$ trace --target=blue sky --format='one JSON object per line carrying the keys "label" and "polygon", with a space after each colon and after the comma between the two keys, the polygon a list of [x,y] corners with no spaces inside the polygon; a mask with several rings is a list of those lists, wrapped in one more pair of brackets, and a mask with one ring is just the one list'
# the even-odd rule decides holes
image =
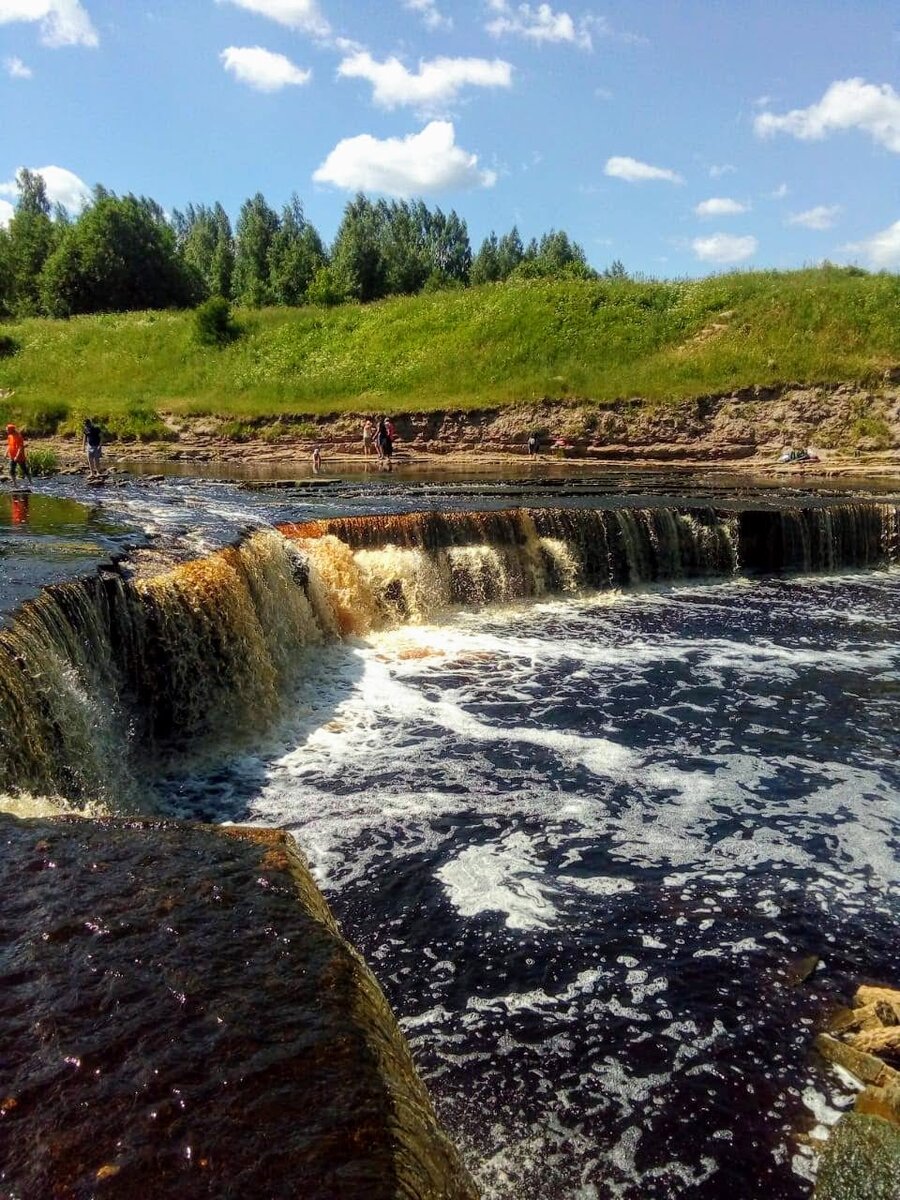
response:
{"label": "blue sky", "polygon": [[278,207],[296,190],[325,238],[333,237],[345,200],[360,186],[371,194],[420,195],[467,218],[473,242],[517,223],[525,238],[554,227],[567,229],[599,268],[618,257],[632,271],[669,276],[704,274],[733,265],[787,267],[829,259],[900,270],[900,9],[882,0],[635,0],[600,4],[460,0],[0,0],[0,221],[9,216],[10,184],[18,167],[46,168],[53,195],[77,207],[81,182],[152,195],[168,209],[219,199],[234,216],[245,197],[259,189]]}

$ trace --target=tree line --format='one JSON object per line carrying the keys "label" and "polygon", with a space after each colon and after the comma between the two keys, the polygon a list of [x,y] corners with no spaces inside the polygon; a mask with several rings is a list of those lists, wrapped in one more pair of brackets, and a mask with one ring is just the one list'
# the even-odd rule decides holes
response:
{"label": "tree line", "polygon": [[[189,206],[168,216],[154,199],[129,195],[120,196],[99,185],[76,219],[50,203],[42,176],[23,169],[17,177],[17,202],[7,229],[0,229],[0,317],[50,316],[192,307],[213,296],[248,307],[313,304],[330,305],[521,278],[550,277],[595,278],[581,246],[557,229],[525,244],[516,228],[499,237],[493,232],[473,255],[466,222],[453,211],[447,213],[418,201],[374,201],[360,194],[346,205],[334,242],[328,247],[306,215],[297,195],[278,213],[259,192],[242,205],[235,228],[221,204]],[[625,275],[621,263],[613,263],[605,275]]]}

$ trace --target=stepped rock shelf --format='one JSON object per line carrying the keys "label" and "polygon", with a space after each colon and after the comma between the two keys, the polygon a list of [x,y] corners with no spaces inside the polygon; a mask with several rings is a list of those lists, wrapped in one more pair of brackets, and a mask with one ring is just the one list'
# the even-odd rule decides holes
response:
{"label": "stepped rock shelf", "polygon": [[454,1147],[444,1135],[381,989],[355,950],[344,940],[291,838],[278,832],[143,821],[63,819],[23,821],[0,815],[0,903],[4,948],[0,963],[0,1173],[3,1194],[19,1197],[271,1197],[467,1200],[478,1195]]}

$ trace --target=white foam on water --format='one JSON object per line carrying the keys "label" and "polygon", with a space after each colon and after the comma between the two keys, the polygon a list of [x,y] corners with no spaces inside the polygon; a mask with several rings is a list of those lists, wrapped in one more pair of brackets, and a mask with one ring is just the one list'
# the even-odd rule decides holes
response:
{"label": "white foam on water", "polygon": [[511,929],[547,929],[554,923],[557,913],[542,884],[542,867],[531,842],[523,834],[512,834],[499,843],[469,847],[435,872],[451,902],[462,916],[473,917],[490,911],[504,914],[506,926]]}
{"label": "white foam on water", "polygon": [[[900,873],[893,765],[870,751],[847,757],[802,732],[821,718],[816,684],[830,673],[867,682],[900,668],[899,646],[817,648],[777,640],[690,636],[691,590],[681,588],[595,602],[581,599],[455,615],[445,626],[421,625],[315,651],[283,727],[259,753],[234,762],[220,794],[246,806],[238,816],[293,829],[325,888],[363,894],[397,862],[440,886],[441,905],[433,958],[417,995],[407,992],[407,975],[392,975],[404,1031],[434,1067],[428,1077],[458,1122],[453,1133],[467,1145],[466,1119],[474,1106],[496,1114],[489,1141],[477,1130],[475,1169],[491,1200],[519,1200],[525,1179],[565,1178],[553,1195],[598,1195],[685,1194],[716,1169],[713,1159],[687,1148],[684,1160],[640,1170],[648,1149],[640,1130],[684,1076],[713,1087],[734,1035],[720,1022],[685,1017],[684,998],[663,974],[670,957],[709,977],[718,958],[726,980],[759,957],[789,956],[784,929],[794,907],[819,908],[824,917],[889,913]],[[514,947],[574,942],[582,953],[596,936],[599,948],[586,971],[582,956],[572,977],[517,988],[501,960]],[[526,1055],[539,1028],[543,1072],[529,1076],[530,1099],[541,1118],[526,1124],[494,1098],[494,1085]],[[733,607],[754,595],[750,584],[698,590],[704,613],[719,606],[721,621],[740,629]],[[399,917],[380,926],[368,955],[376,972],[395,970]],[[591,1128],[614,1132],[616,1170],[601,1176]],[[493,966],[471,994],[461,995],[473,943]],[[457,1103],[440,1085],[462,1066],[475,1091]],[[660,1066],[646,1075],[635,1069],[636,1048],[652,1037]],[[630,919],[629,911],[658,893],[664,923]],[[788,1163],[796,1147],[787,1133],[776,1135],[772,1160]],[[647,612],[661,619],[657,638],[646,634]],[[798,1152],[796,1170],[815,1171],[812,1157]],[[794,1064],[794,1076],[806,1087],[811,1066]],[[809,584],[803,602],[811,606],[819,592]],[[573,1180],[575,1159],[588,1174]],[[746,937],[745,917],[761,935]]]}

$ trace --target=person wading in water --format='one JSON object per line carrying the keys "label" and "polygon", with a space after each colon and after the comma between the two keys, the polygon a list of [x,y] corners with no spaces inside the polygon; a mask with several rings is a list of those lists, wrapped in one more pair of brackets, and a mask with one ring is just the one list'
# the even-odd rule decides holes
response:
{"label": "person wading in water", "polygon": [[83,448],[86,452],[91,477],[98,477],[100,473],[100,462],[102,451],[102,434],[100,429],[91,419],[86,419],[83,428]]}
{"label": "person wading in water", "polygon": [[20,432],[14,424],[8,424],[6,428],[7,434],[7,455],[10,465],[10,474],[13,481],[17,479],[17,471],[21,471],[23,477],[31,483],[32,477],[28,466],[24,435]]}

